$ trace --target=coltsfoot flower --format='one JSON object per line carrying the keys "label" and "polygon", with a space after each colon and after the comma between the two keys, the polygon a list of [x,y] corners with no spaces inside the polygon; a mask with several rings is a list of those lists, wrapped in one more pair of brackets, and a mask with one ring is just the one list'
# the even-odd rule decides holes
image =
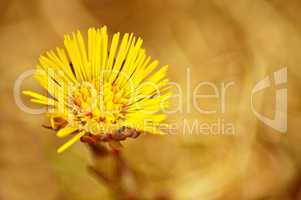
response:
{"label": "coltsfoot flower", "polygon": [[110,41],[106,26],[99,29],[91,28],[88,30],[87,41],[85,42],[82,34],[78,31],[64,37],[64,44],[66,51],[62,48],[57,48],[48,52],[40,57],[35,74],[35,78],[43,88],[49,92],[47,96],[31,91],[23,91],[23,94],[32,97],[31,101],[40,104],[48,106],[47,115],[49,119],[51,128],[57,130],[57,136],[61,138],[72,135],[72,138],[57,150],[61,153],[85,135],[101,135],[122,130],[126,127],[132,129],[142,132],[147,132],[157,134],[164,134],[160,127],[168,126],[164,122],[166,116],[162,111],[169,106],[169,98],[172,93],[168,90],[169,82],[166,76],[167,66],[158,68],[159,62],[150,58],[142,47],[142,39],[131,34],[125,33],[122,37],[119,32],[114,34]]}

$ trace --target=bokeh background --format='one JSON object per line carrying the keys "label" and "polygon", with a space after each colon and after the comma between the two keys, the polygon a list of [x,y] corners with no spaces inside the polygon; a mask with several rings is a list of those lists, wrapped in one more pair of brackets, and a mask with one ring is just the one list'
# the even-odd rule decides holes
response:
{"label": "bokeh background", "polygon": [[[13,88],[15,81],[21,73],[35,67],[39,55],[47,50],[63,44],[63,34],[78,30],[84,31],[93,26],[107,25],[110,33],[117,32],[133,32],[144,38],[144,47],[152,57],[157,58],[164,64],[170,64],[169,75],[170,79],[180,84],[186,93],[186,69],[190,67],[192,74],[192,87],[205,80],[218,84],[232,80],[236,84],[229,90],[226,97],[226,112],[213,115],[202,115],[194,110],[170,115],[168,120],[181,124],[184,118],[191,121],[196,119],[206,122],[221,117],[235,125],[235,135],[184,135],[180,129],[167,136],[143,135],[134,140],[129,140],[124,143],[124,157],[139,178],[139,189],[144,199],[155,199],[157,194],[170,199],[207,200],[231,199],[270,200],[290,200],[301,199],[301,179],[300,175],[301,159],[301,97],[301,25],[301,2],[297,0],[249,0],[229,1],[215,0],[211,1],[199,0],[123,0],[0,0],[0,88],[1,92],[0,103],[1,108],[0,125],[0,200],[81,200],[112,199],[109,188],[87,173],[87,165],[92,162],[88,149],[82,144],[78,143],[62,155],[56,155],[56,149],[63,141],[56,138],[52,132],[40,126],[46,121],[42,115],[31,115],[20,110],[16,105],[13,94]],[[288,67],[288,130],[286,134],[282,134],[263,124],[252,113],[250,105],[250,92],[257,82],[281,67]],[[257,111],[273,117],[275,94],[273,88],[258,95],[255,102]],[[41,90],[35,82],[29,79],[21,87]],[[201,104],[213,109],[217,102],[209,101]],[[181,102],[175,102],[184,106],[192,99],[186,98]]]}

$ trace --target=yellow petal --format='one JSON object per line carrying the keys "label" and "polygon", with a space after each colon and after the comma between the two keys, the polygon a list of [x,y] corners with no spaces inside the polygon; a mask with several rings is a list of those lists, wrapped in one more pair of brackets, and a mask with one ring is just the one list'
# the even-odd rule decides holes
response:
{"label": "yellow petal", "polygon": [[65,137],[69,135],[75,131],[77,130],[77,128],[72,126],[67,126],[63,128],[58,131],[56,135],[61,138]]}
{"label": "yellow petal", "polygon": [[31,91],[22,91],[23,94],[29,96],[30,96],[36,99],[37,100],[45,102],[48,102],[49,105],[53,105],[57,102],[55,100],[47,97],[38,93]]}
{"label": "yellow petal", "polygon": [[71,146],[76,142],[79,140],[80,140],[81,137],[85,135],[85,132],[80,132],[67,142],[60,147],[57,151],[57,153],[61,153],[63,152]]}

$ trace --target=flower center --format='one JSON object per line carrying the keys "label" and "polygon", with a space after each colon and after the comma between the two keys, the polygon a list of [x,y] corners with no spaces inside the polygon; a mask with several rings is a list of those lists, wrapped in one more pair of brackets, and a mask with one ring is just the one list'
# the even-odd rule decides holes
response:
{"label": "flower center", "polygon": [[120,123],[124,118],[125,113],[125,109],[124,109],[128,102],[128,98],[123,97],[126,95],[124,90],[113,85],[108,83],[101,84],[97,85],[98,84],[93,85],[93,84],[87,82],[83,82],[74,88],[70,96],[69,102],[72,106],[72,123],[78,125],[80,129],[84,130],[93,134],[107,133],[122,127]]}

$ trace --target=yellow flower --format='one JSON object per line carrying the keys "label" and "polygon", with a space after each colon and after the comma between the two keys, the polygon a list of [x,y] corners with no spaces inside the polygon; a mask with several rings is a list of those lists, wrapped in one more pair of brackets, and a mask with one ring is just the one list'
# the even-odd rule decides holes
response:
{"label": "yellow flower", "polygon": [[48,52],[40,57],[36,71],[35,78],[43,88],[47,90],[50,95],[46,96],[32,91],[23,91],[23,94],[32,97],[31,101],[40,104],[49,106],[47,113],[52,128],[57,130],[57,137],[65,137],[72,134],[73,138],[59,148],[57,152],[61,153],[77,141],[87,133],[95,135],[115,132],[124,127],[135,129],[144,132],[163,134],[159,127],[167,125],[162,123],[165,119],[165,114],[161,111],[168,107],[169,102],[168,100],[171,94],[168,90],[168,79],[166,79],[167,66],[157,69],[159,62],[150,58],[142,47],[142,39],[131,34],[125,33],[122,37],[119,32],[114,34],[110,41],[106,26],[99,29],[91,28],[88,30],[87,43],[79,31],[70,35],[65,35],[64,40],[64,44],[66,51],[61,48],[57,48]]}

